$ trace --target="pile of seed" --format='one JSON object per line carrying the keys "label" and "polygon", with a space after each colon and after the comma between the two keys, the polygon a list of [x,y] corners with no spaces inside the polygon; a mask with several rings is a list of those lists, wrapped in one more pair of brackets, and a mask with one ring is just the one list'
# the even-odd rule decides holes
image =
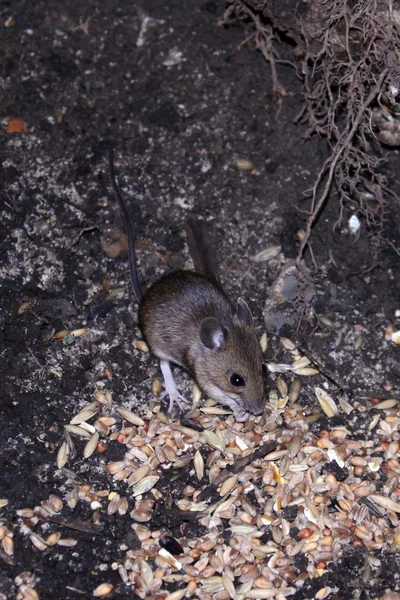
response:
{"label": "pile of seed", "polygon": [[[307,413],[297,402],[301,389],[297,378],[288,386],[279,375],[264,414],[238,424],[229,412],[208,400],[203,408],[194,410],[184,422],[167,418],[156,401],[143,417],[115,404],[110,393],[97,392],[95,401],[84,406],[64,428],[65,438],[58,451],[57,464],[60,469],[69,468],[75,459],[75,436],[88,438],[82,455],[87,460],[96,453],[101,457],[111,439],[121,444],[124,454],[121,460],[103,464],[110,481],[108,489],[96,490],[89,484],[72,486],[64,500],[53,495],[38,507],[17,510],[20,530],[38,552],[58,545],[74,547],[77,539],[63,537],[56,531],[45,538],[40,529],[43,522],[61,517],[64,503],[73,509],[82,501],[92,508],[92,528],[101,527],[109,515],[130,515],[133,534],[138,543],[132,547],[121,545],[126,555],[110,567],[119,573],[121,585],[132,586],[137,596],[177,600],[188,597],[210,600],[275,598],[281,600],[294,594],[307,580],[321,577],[342,554],[347,544],[367,548],[370,564],[379,568],[379,560],[371,551],[400,546],[400,484],[399,441],[400,412],[394,399],[371,405],[370,423],[371,439],[353,439],[346,426],[334,426],[313,434],[310,425],[322,416],[332,417],[341,410],[349,415],[354,407],[344,398],[339,399],[340,408],[324,386],[313,389],[322,412]],[[191,481],[174,500],[174,514],[183,514],[182,522],[193,517],[206,533],[200,537],[171,538],[171,531],[152,528],[152,514],[163,495],[160,485],[167,474],[172,484],[183,468],[187,470]],[[33,573],[25,572],[16,577],[17,600],[39,599]],[[14,552],[12,531],[0,524],[1,549],[10,557]],[[93,591],[94,597],[104,597],[116,590],[105,574],[103,582]],[[290,369],[298,375],[313,375],[298,370],[313,369],[291,349],[296,365]],[[321,586],[314,597],[326,598],[335,590]],[[303,571],[296,566],[298,555],[305,557]],[[159,394],[160,385],[156,382],[152,390]],[[279,371],[279,364],[269,370]]]}

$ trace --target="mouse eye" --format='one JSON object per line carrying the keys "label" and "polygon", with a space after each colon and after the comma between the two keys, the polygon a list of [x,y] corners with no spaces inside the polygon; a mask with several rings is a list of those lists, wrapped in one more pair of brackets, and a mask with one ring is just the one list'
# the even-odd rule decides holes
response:
{"label": "mouse eye", "polygon": [[230,377],[230,382],[232,386],[236,387],[241,388],[245,387],[245,378],[238,374],[237,373],[233,373]]}

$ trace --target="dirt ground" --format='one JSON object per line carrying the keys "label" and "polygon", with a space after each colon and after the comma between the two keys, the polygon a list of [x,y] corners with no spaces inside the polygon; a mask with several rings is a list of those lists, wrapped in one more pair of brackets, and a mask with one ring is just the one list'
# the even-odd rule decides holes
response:
{"label": "dirt ground", "polygon": [[[262,56],[244,41],[249,33],[244,23],[224,28],[217,25],[226,4],[211,0],[152,1],[26,2],[0,3],[1,93],[1,222],[0,255],[1,307],[0,415],[2,431],[0,497],[8,501],[0,510],[1,535],[13,540],[13,551],[4,542],[0,555],[0,598],[34,598],[24,585],[34,588],[41,600],[88,598],[102,581],[114,586],[108,597],[135,597],[136,584],[122,580],[118,569],[127,549],[135,550],[130,512],[136,505],[125,484],[113,479],[104,466],[124,458],[124,445],[107,431],[94,454],[85,459],[81,453],[87,440],[75,437],[76,456],[71,456],[63,469],[57,469],[57,454],[64,439],[63,428],[83,406],[111,392],[113,401],[148,420],[159,404],[151,392],[154,379],[160,376],[156,358],[132,345],[140,339],[136,305],[130,293],[126,256],[107,257],[100,237],[111,227],[124,228],[108,182],[106,148],[115,144],[117,175],[135,223],[140,274],[145,286],[169,270],[191,265],[183,230],[188,216],[200,216],[208,221],[224,288],[232,299],[244,294],[252,308],[259,337],[267,330],[266,364],[291,362],[278,337],[290,338],[320,373],[312,377],[301,376],[300,404],[309,418],[309,436],[345,426],[349,440],[368,440],[385,467],[372,476],[364,471],[360,478],[381,490],[389,478],[385,448],[399,440],[400,413],[395,404],[384,413],[373,407],[379,400],[399,400],[400,346],[392,342],[387,329],[400,330],[399,203],[392,199],[379,237],[362,222],[357,236],[347,228],[353,206],[347,206],[343,225],[333,232],[339,209],[332,195],[314,229],[311,246],[320,270],[306,286],[307,304],[292,294],[282,300],[277,278],[295,260],[308,206],[305,191],[310,188],[329,149],[317,136],[305,142],[294,120],[302,105],[301,83],[290,65],[279,65],[279,78],[287,93],[280,108],[272,93],[269,68]],[[399,598],[399,523],[393,510],[386,526],[397,535],[397,542],[369,545],[353,535],[326,564],[296,587],[295,580],[309,571],[311,555],[301,554],[293,560],[290,599],[313,598],[320,588],[329,588],[324,597],[344,599]],[[197,481],[191,462],[174,483],[174,469],[159,468],[158,495],[148,491],[142,498],[157,502],[146,525],[152,532],[165,531],[184,546],[206,534],[205,525],[189,519],[183,532],[174,502],[186,486],[207,487]],[[16,511],[38,507],[54,493],[65,505],[50,519]],[[335,400],[340,411],[331,419],[321,412],[313,387],[323,387]],[[388,151],[387,174],[391,188],[400,195],[397,149]],[[127,497],[130,506],[126,514],[109,514],[107,507],[111,491]],[[164,597],[183,586],[171,576],[156,592],[149,589],[139,598]],[[56,531],[76,546],[40,544]],[[85,335],[54,340],[57,331],[87,329]],[[87,531],[74,530],[56,517],[89,523]],[[271,245],[280,247],[269,261],[253,259]],[[390,432],[370,426],[375,414],[392,427]],[[178,381],[190,395],[191,379],[178,370]],[[338,400],[343,390],[353,410],[348,415]],[[84,498],[83,486],[108,493]],[[280,52],[292,60],[293,46],[282,43]],[[399,500],[398,470],[390,499]],[[295,375],[289,370],[281,375],[289,386]],[[160,566],[151,555],[144,555],[153,570]],[[276,372],[268,378],[268,388],[276,387]],[[109,430],[121,432],[121,418]],[[72,491],[82,494],[73,508]],[[271,539],[265,524],[261,540]],[[193,597],[207,600],[204,590]]]}

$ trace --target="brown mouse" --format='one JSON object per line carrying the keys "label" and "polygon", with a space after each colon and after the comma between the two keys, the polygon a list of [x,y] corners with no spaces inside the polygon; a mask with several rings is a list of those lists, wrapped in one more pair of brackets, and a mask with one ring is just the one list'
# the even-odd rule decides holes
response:
{"label": "brown mouse", "polygon": [[139,323],[144,336],[154,354],[159,357],[167,393],[170,400],[169,411],[175,403],[182,408],[182,402],[188,402],[179,393],[171,371],[170,361],[185,368],[193,377],[202,391],[209,397],[231,408],[239,422],[246,420],[249,414],[258,415],[263,412],[265,400],[261,349],[253,328],[251,311],[243,298],[238,299],[235,311],[220,286],[214,281],[196,272],[180,270],[164,276],[151,285],[144,295],[139,281],[135,251],[135,238],[131,219],[116,183],[113,164],[113,153],[111,149],[109,159],[110,178],[114,195],[119,205],[124,221],[128,238],[130,275],[134,295],[139,303]]}

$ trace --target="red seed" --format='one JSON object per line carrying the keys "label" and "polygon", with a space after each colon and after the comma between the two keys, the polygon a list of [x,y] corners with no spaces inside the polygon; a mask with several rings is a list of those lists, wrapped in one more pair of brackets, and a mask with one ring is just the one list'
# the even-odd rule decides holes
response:
{"label": "red seed", "polygon": [[300,539],[306,539],[312,536],[312,530],[309,528],[303,528],[297,534]]}

